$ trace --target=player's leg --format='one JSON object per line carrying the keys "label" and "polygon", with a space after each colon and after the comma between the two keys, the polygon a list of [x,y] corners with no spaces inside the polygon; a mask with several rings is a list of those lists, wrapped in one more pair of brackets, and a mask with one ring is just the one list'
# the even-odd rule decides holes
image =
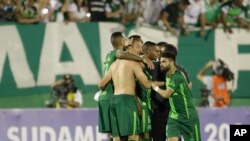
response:
{"label": "player's leg", "polygon": [[168,141],[179,141],[180,136],[181,138],[182,131],[180,127],[180,123],[175,120],[171,118],[168,119],[167,128],[167,135]]}

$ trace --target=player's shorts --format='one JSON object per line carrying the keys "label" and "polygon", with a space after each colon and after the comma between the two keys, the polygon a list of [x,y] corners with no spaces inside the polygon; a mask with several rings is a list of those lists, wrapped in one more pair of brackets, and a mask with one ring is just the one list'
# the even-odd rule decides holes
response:
{"label": "player's shorts", "polygon": [[141,125],[141,131],[143,132],[147,132],[151,131],[152,127],[151,124],[151,112],[148,107],[148,106],[145,102],[141,101],[142,110]]}
{"label": "player's shorts", "polygon": [[136,98],[137,97],[126,94],[122,94],[118,95],[114,95],[111,99],[110,106],[111,128],[111,133],[113,137],[121,136],[136,135],[141,133],[140,129],[140,125],[138,112],[136,100]]}
{"label": "player's shorts", "polygon": [[110,100],[102,100],[98,102],[99,110],[99,132],[104,133],[109,133],[111,132],[110,119]]}
{"label": "player's shorts", "polygon": [[200,126],[198,117],[194,118],[193,118],[190,120],[184,121],[186,122],[175,120],[177,119],[170,118],[168,119],[167,128],[167,136],[168,138],[173,137],[181,137],[181,135],[182,135],[185,141],[201,141],[200,130]]}

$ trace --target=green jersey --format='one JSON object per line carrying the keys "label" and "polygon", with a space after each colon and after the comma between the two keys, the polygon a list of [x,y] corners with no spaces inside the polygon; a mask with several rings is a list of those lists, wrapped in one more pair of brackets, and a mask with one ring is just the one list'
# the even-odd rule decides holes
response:
{"label": "green jersey", "polygon": [[205,0],[205,10],[206,8],[205,16],[209,23],[210,22],[215,22],[220,15],[220,2],[219,4],[218,0],[216,0],[214,4],[212,5],[210,5],[210,0]]}
{"label": "green jersey", "polygon": [[[116,59],[117,51],[115,50],[111,51],[107,54],[107,55],[105,59],[104,66],[104,73],[105,75],[108,71],[111,65]],[[99,100],[110,100],[111,96],[112,98],[113,92],[113,83],[111,82],[109,82],[104,89],[103,89],[101,94],[100,95]]]}
{"label": "green jersey", "polygon": [[[150,111],[151,109],[151,89],[145,88],[142,84],[138,83],[136,89],[138,96],[142,102],[146,103],[147,106]],[[144,69],[144,72],[147,77],[148,80],[152,80],[152,77],[148,71]]]}
{"label": "green jersey", "polygon": [[171,110],[169,116],[171,118],[178,120],[185,121],[197,116],[197,114],[195,106],[193,102],[191,92],[188,86],[188,85],[187,81],[183,75],[180,71],[176,70],[172,75],[168,76],[166,76],[166,87],[175,91],[173,93],[169,98],[169,99]]}
{"label": "green jersey", "polygon": [[235,20],[236,19],[241,17],[242,18],[244,17],[244,13],[243,6],[240,7],[235,5],[234,3],[233,5],[233,1],[228,1],[224,3],[223,3],[221,7],[221,10],[225,13],[227,14],[226,19],[227,22],[229,23],[233,23]]}

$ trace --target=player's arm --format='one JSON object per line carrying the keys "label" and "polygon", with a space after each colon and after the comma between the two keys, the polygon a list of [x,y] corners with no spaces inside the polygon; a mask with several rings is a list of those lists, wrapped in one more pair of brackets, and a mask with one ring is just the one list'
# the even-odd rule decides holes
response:
{"label": "player's arm", "polygon": [[173,94],[174,90],[173,89],[168,87],[166,90],[164,90],[160,88],[159,89],[159,85],[158,87],[156,83],[153,83],[152,86],[153,89],[159,94],[163,97],[166,98],[168,98]]}
{"label": "player's arm", "polygon": [[111,72],[111,67],[108,72],[107,72],[99,83],[98,86],[102,91],[108,83],[110,80],[111,82],[112,77]]}
{"label": "player's arm", "polygon": [[133,69],[136,79],[146,88],[151,88],[152,83],[150,82],[152,81],[149,81],[143,71],[142,66],[137,63],[137,64],[134,65]]}
{"label": "player's arm", "polygon": [[167,88],[168,89],[164,90],[158,87],[160,86],[156,85],[156,83],[154,83],[152,84],[152,88],[157,92],[163,97],[165,98],[169,98],[179,86],[182,81],[182,78],[176,76],[176,77],[171,78],[171,79],[167,84]]}
{"label": "player's arm", "polygon": [[128,52],[122,51],[117,51],[116,57],[119,59],[123,59],[136,61],[139,62],[143,62],[147,64],[148,68],[153,69],[154,69],[154,65],[152,61],[153,60],[150,60],[146,58],[140,57],[136,55],[132,54]]}

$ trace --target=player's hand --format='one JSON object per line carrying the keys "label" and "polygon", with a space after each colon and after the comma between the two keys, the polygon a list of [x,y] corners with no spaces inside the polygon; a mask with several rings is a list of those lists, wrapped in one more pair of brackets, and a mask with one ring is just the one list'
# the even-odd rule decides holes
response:
{"label": "player's hand", "polygon": [[96,92],[94,96],[94,100],[97,101],[99,100],[99,97],[102,91],[100,90]]}
{"label": "player's hand", "polygon": [[157,84],[155,80],[153,83],[152,81],[152,89],[154,89],[159,86]]}
{"label": "player's hand", "polygon": [[144,57],[143,62],[146,63],[149,69],[152,70],[155,68],[153,63],[152,60],[148,59],[149,58],[145,58]]}

